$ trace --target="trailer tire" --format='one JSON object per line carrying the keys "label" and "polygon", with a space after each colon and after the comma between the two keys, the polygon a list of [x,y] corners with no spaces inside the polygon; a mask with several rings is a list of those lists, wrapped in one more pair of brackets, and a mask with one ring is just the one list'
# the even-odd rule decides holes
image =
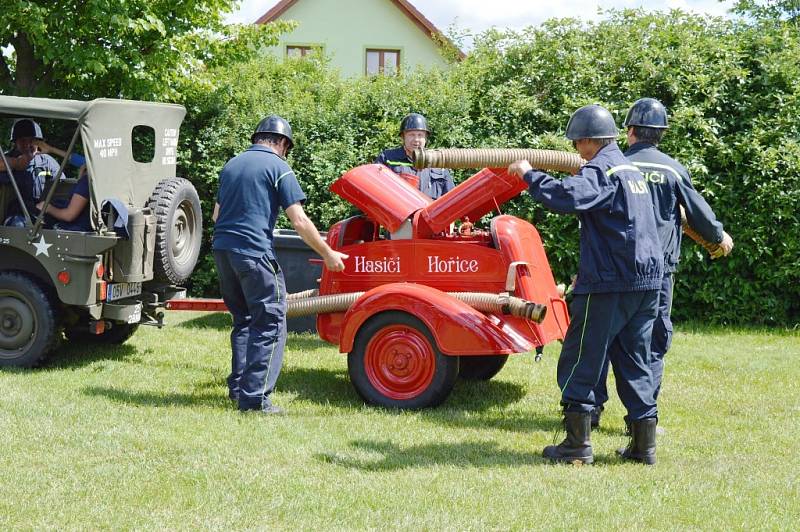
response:
{"label": "trailer tire", "polygon": [[81,342],[105,345],[120,345],[124,343],[134,335],[140,324],[115,323],[110,330],[98,335],[88,332],[88,325],[78,328],[66,328],[65,335],[70,342]]}
{"label": "trailer tire", "polygon": [[460,361],[459,378],[466,380],[475,380],[488,381],[500,372],[508,360],[508,355],[482,355],[480,356],[465,356],[459,357]]}
{"label": "trailer tire", "polygon": [[148,202],[148,206],[156,216],[156,229],[154,263],[154,279],[177,285],[183,284],[191,276],[199,256],[202,240],[202,217],[199,196],[191,182],[183,178],[169,178],[159,182]]}
{"label": "trailer tire", "polygon": [[348,369],[351,380],[357,392],[367,403],[390,408],[413,409],[432,407],[442,403],[449,395],[458,377],[459,358],[455,356],[444,356],[437,347],[432,335],[423,322],[408,313],[397,311],[388,311],[376,315],[363,324],[356,336],[352,351],[348,356]]}
{"label": "trailer tire", "polygon": [[36,280],[20,272],[1,272],[0,277],[0,366],[34,367],[42,361],[55,346],[60,336],[59,322],[56,317],[54,303],[47,289]]}

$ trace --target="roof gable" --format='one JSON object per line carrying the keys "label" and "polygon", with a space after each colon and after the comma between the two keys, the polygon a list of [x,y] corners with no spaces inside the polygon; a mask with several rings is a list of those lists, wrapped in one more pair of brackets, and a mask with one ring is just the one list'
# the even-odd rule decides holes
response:
{"label": "roof gable", "polygon": [[[437,40],[441,39],[453,45],[458,52],[459,59],[463,59],[466,55],[458,48],[429,20],[407,0],[388,0],[393,4],[407,17],[429,38],[438,44]],[[300,0],[280,0],[277,4],[270,9],[255,21],[255,24],[264,24],[275,20]]]}

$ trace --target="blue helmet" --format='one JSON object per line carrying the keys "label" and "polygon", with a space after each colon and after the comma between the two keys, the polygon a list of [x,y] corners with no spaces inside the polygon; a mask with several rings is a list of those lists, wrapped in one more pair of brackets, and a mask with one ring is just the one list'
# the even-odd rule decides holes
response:
{"label": "blue helmet", "polygon": [[410,113],[401,120],[400,131],[401,136],[406,130],[419,130],[424,131],[427,133],[431,133],[428,127],[426,118],[422,115],[418,113]]}
{"label": "blue helmet", "polygon": [[618,130],[615,122],[610,112],[600,105],[592,104],[580,108],[573,113],[567,125],[566,132],[566,137],[570,140],[616,138],[618,134]]}
{"label": "blue helmet", "polygon": [[294,144],[293,140],[292,129],[289,123],[283,118],[277,115],[270,115],[260,121],[251,137],[251,142],[255,143],[255,136],[260,133],[271,133],[283,136],[288,140],[290,150]]}
{"label": "blue helmet", "polygon": [[652,128],[657,129],[668,129],[667,113],[665,108],[662,103],[653,98],[641,98],[635,102],[628,112],[623,125],[625,127],[635,126]]}
{"label": "blue helmet", "polygon": [[21,138],[31,137],[38,140],[44,140],[43,132],[39,124],[30,118],[22,118],[15,121],[12,127],[11,134],[11,141],[13,142]]}

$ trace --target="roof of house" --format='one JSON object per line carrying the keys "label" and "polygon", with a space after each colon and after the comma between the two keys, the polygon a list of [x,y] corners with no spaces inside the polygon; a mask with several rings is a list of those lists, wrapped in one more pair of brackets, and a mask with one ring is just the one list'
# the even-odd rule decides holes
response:
{"label": "roof of house", "polygon": [[[451,44],[458,50],[459,58],[463,59],[466,55],[453,43],[428,19],[407,0],[389,0],[397,7],[424,33],[430,38],[435,41],[435,37],[442,39]],[[299,0],[280,0],[277,4],[270,9],[255,21],[256,24],[264,24],[275,20]]]}

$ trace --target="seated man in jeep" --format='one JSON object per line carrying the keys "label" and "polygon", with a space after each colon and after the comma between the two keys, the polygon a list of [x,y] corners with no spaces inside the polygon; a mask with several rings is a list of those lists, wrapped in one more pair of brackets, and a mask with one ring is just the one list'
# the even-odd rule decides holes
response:
{"label": "seated man in jeep", "polygon": [[[45,187],[48,181],[52,181],[59,171],[59,165],[54,158],[40,151],[38,141],[43,141],[43,134],[40,125],[31,119],[19,119],[13,124],[11,138],[15,148],[5,154],[10,164],[14,179],[17,185],[28,212],[32,215],[36,214],[35,204],[42,200]],[[22,208],[16,200],[10,203],[6,216],[5,225],[24,226],[25,220]],[[8,173],[4,167],[0,177],[0,183],[9,183]]]}
{"label": "seated man in jeep", "polygon": [[45,208],[43,200],[36,204],[36,209],[41,212],[43,210],[48,217],[46,221],[51,222],[51,217],[57,221],[51,225],[56,229],[86,232],[92,231],[89,212],[89,191],[88,174],[84,165],[80,170],[81,176],[70,192],[69,200],[55,200]]}

